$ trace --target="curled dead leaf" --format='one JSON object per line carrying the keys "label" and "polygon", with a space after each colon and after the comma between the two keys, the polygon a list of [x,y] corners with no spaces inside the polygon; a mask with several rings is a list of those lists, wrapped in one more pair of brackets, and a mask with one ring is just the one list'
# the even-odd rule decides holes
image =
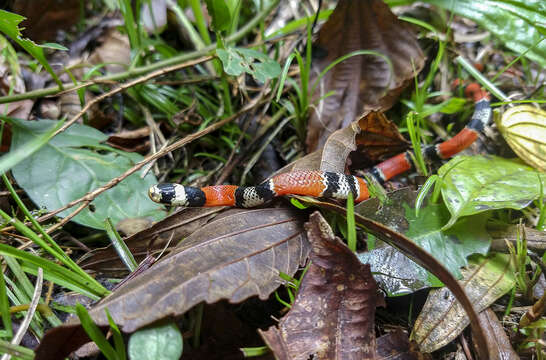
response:
{"label": "curled dead leaf", "polygon": [[375,325],[374,320],[376,302],[378,297],[376,284],[371,273],[369,265],[362,264],[340,239],[335,237],[329,225],[319,212],[314,212],[305,226],[312,249],[310,255],[311,263],[303,278],[295,301],[290,311],[280,322],[278,327],[272,327],[260,333],[278,359],[349,359],[376,359]]}

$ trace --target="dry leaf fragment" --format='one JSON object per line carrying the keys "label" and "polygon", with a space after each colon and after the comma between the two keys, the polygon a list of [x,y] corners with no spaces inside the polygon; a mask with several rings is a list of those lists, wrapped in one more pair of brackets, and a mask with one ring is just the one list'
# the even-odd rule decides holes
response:
{"label": "dry leaf fragment", "polygon": [[321,160],[320,170],[324,171],[345,172],[345,168],[347,163],[347,159],[351,154],[351,160],[358,164],[357,167],[362,168],[377,162],[380,159],[399,153],[407,148],[408,143],[399,132],[395,124],[387,119],[383,113],[371,111],[364,115],[358,120],[353,122],[348,126],[338,130],[331,134],[324,145]]}
{"label": "dry leaf fragment", "polygon": [[490,360],[519,360],[519,357],[514,350],[503,326],[499,321],[494,311],[489,308],[483,311],[479,314],[479,319],[486,333],[486,337],[488,341],[487,345],[489,349],[490,356]]}
{"label": "dry leaf fragment", "polygon": [[[424,57],[415,37],[407,24],[399,21],[382,0],[340,0],[327,22],[321,28],[316,46],[327,55],[313,62],[313,76],[309,84],[314,84],[318,74],[334,61],[342,56],[358,50],[369,50],[379,53],[388,58],[392,64],[392,75],[388,63],[384,58],[373,55],[358,55],[349,58],[334,67],[321,79],[313,96],[315,101],[321,99],[311,113],[308,127],[307,144],[309,151],[320,148],[330,134],[336,130],[347,126],[366,110],[385,110],[391,107],[404,87],[424,66]],[[330,91],[335,92],[332,96],[323,97]]]}
{"label": "dry leaf fragment", "polygon": [[278,327],[272,327],[260,333],[278,359],[338,359],[377,359],[374,325],[374,318],[377,296],[377,286],[371,274],[369,265],[362,264],[340,239],[334,236],[328,224],[318,211],[310,215],[310,221],[304,225],[313,250],[310,254],[311,264],[301,283],[297,297],[290,311],[280,322]]}
{"label": "dry leaf fragment", "polygon": [[[415,321],[412,337],[419,345],[422,352],[432,352],[446,345],[460,334],[469,323],[467,316],[459,303],[447,288],[441,288],[430,292],[426,302],[419,316]],[[482,256],[474,258],[467,268],[460,269],[464,279],[458,282],[464,287],[466,293],[473,303],[476,311],[483,310],[511,289],[515,284],[514,271],[509,255],[503,254],[496,254],[486,258]]]}
{"label": "dry leaf fragment", "polygon": [[[123,332],[131,332],[161,319],[182,315],[192,307],[201,302],[214,303],[225,298],[234,304],[253,296],[265,299],[281,284],[279,271],[292,276],[307,259],[308,247],[299,213],[291,209],[275,208],[267,208],[241,211],[211,222],[194,233],[182,242],[175,251],[120,287],[88,312],[98,326],[108,326],[108,321],[104,311],[107,307],[113,319]],[[47,332],[36,352],[36,360],[63,358],[89,339],[77,321],[72,321]]]}

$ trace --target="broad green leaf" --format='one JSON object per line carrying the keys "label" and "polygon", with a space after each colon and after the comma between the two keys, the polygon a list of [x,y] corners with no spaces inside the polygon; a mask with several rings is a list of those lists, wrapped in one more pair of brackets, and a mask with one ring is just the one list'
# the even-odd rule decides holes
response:
{"label": "broad green leaf", "polygon": [[[422,206],[417,218],[413,205],[417,193],[404,189],[389,194],[386,203],[378,209],[379,201],[372,199],[360,204],[355,209],[359,214],[380,222],[404,234],[442,263],[455,276],[460,278],[460,268],[467,265],[467,257],[475,253],[486,254],[489,248],[491,239],[485,228],[487,217],[481,216],[473,216],[462,219],[452,228],[447,231],[442,231],[442,227],[450,218],[449,213],[443,204],[429,204]],[[442,286],[441,282],[398,250],[389,246],[380,246],[368,252],[357,254],[361,262],[370,264],[374,277],[389,296],[395,296],[404,295],[428,287],[435,287]]]}
{"label": "broad green leaf", "polygon": [[[22,47],[44,67],[51,75],[58,85],[62,87],[62,83],[53,70],[46,59],[41,46],[28,39],[21,37],[20,28],[17,26],[26,18],[22,16],[2,10],[0,10],[0,31],[10,38]],[[53,44],[49,44],[45,47],[51,48]]]}
{"label": "broad green leaf", "polygon": [[508,109],[499,120],[498,116],[496,123],[501,133],[509,145],[520,158],[530,165],[544,172],[546,171],[546,111],[529,105],[521,105]]}
{"label": "broad green leaf", "polygon": [[409,229],[405,234],[444,265],[456,278],[461,276],[459,269],[467,264],[467,257],[474,253],[487,254],[491,241],[489,234],[487,233],[485,225],[488,218],[487,216],[474,216],[461,219],[453,226],[446,230],[442,231],[442,228],[449,219],[449,214],[444,205],[440,204],[429,204],[420,210],[419,217],[415,217],[415,210],[407,207],[406,218],[409,223]]}
{"label": "broad green leaf", "polygon": [[530,49],[525,55],[543,66],[546,66],[546,41],[541,31],[546,21],[546,6],[544,0],[483,0],[479,1],[469,0],[425,0],[423,1],[443,8],[456,14],[473,20],[499,38],[506,46],[519,54],[523,53]]}
{"label": "broad green leaf", "polygon": [[[122,152],[100,144],[108,137],[97,130],[84,125],[74,124],[64,132],[54,137],[49,143],[14,167],[12,172],[18,184],[22,187],[37,206],[53,210],[59,208],[108,182],[121,174],[142,159],[141,155]],[[147,196],[147,189],[157,181],[151,173],[142,179],[139,173],[135,173],[111,189],[104,192],[92,201],[94,212],[87,208],[73,218],[75,222],[99,229],[104,229],[104,220],[109,216],[114,224],[123,219],[143,216],[158,220],[165,215],[160,206],[150,201]],[[57,122],[49,120],[32,121],[14,121],[11,151],[15,151],[21,146],[48,131]],[[70,213],[70,209],[58,214],[62,217]]]}
{"label": "broad green leaf", "polygon": [[132,360],[178,360],[182,354],[183,346],[182,336],[175,323],[171,322],[166,324],[142,329],[132,334],[129,340],[128,348],[129,358]]}
{"label": "broad green leaf", "polygon": [[[459,303],[447,288],[431,290],[423,308],[415,323],[412,333],[411,338],[417,342],[421,351],[429,353],[438,349],[455,339],[465,328],[469,323],[469,319]],[[473,256],[469,262],[469,266],[462,270],[463,278],[460,282],[469,298],[472,302],[477,312],[487,308],[499,298],[512,289],[515,283],[514,269],[510,259],[510,255],[504,254],[494,254],[487,257],[479,256]]]}
{"label": "broad green leaf", "polygon": [[32,154],[45,144],[51,139],[53,135],[62,125],[64,121],[60,121],[57,123],[53,123],[50,128],[38,136],[31,139],[20,146],[12,150],[5,155],[0,158],[0,174],[4,173],[23,160]]}
{"label": "broad green leaf", "polygon": [[506,208],[523,209],[540,195],[540,176],[545,181],[546,177],[537,173],[533,168],[515,161],[492,156],[459,156],[451,160],[439,169],[438,174],[443,179],[442,188],[442,195],[446,205],[452,217],[444,228],[452,226],[460,217],[475,214],[489,210]]}
{"label": "broad green leaf", "polygon": [[209,15],[212,17],[212,26],[215,31],[223,31],[228,30],[231,23],[231,17],[230,10],[224,0],[205,0],[205,1]]}
{"label": "broad green leaf", "polygon": [[240,48],[228,48],[226,49],[217,49],[216,51],[218,56],[222,62],[224,70],[228,75],[238,76],[245,72],[251,75],[257,80],[264,83],[269,78],[276,78],[281,72],[281,67],[277,62],[271,59],[265,54],[255,50]]}

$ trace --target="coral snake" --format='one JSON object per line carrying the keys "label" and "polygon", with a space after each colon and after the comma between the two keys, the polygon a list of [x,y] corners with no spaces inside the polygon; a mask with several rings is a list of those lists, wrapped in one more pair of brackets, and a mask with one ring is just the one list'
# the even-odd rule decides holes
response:
{"label": "coral snake", "polygon": [[[163,183],[152,186],[149,190],[149,196],[153,201],[173,206],[197,207],[230,206],[248,208],[261,205],[277,196],[290,195],[301,195],[326,198],[345,199],[352,193],[356,203],[369,198],[368,185],[363,178],[341,173],[303,170],[279,174],[257,186],[244,187],[232,185],[222,185],[199,188],[169,183]],[[489,94],[476,83],[470,83],[465,90],[465,95],[473,100],[475,104],[475,109],[470,121],[459,133],[444,142],[426,147],[422,155],[428,160],[447,159],[468,147],[478,138],[479,134],[491,119],[491,112]],[[373,167],[369,172],[375,179],[382,183],[412,168],[411,151],[406,151],[387,160]]]}

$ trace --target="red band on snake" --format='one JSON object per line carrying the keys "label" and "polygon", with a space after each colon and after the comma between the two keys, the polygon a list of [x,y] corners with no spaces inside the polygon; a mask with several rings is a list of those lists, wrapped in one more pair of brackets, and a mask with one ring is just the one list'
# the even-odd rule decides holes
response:
{"label": "red band on snake", "polygon": [[[277,175],[257,186],[243,187],[232,185],[221,185],[198,188],[169,183],[158,184],[150,188],[149,195],[153,201],[173,206],[200,207],[223,206],[232,206],[246,208],[258,206],[267,202],[278,196],[293,195],[301,195],[326,198],[345,199],[351,194],[357,203],[369,198],[368,186],[363,178],[340,173],[317,171],[295,171]],[[473,115],[469,123],[458,134],[442,143],[425,148],[423,155],[428,160],[446,159],[462,151],[473,143],[490,120],[491,112],[489,94],[474,83],[468,85],[465,90],[465,95],[474,100],[475,108]],[[369,174],[382,183],[412,168],[411,152],[407,151],[391,158],[377,165],[369,170]]]}

